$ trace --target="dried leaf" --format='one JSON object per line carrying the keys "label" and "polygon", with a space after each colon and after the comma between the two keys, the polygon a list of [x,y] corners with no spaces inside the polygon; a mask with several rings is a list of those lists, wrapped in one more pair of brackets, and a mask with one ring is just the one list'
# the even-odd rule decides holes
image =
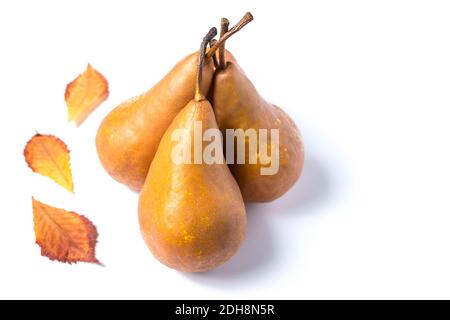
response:
{"label": "dried leaf", "polygon": [[70,165],[70,158],[69,151],[65,143],[57,137],[50,135],[42,135],[37,133],[29,140],[24,150],[25,159],[29,166],[33,171],[50,178],[71,192],[73,192],[73,183]]}
{"label": "dried leaf", "polygon": [[93,110],[108,97],[109,92],[108,89],[108,83],[104,76],[96,70],[88,63],[86,70],[74,80],[66,86],[65,99],[68,109],[69,121],[75,121],[78,126],[82,123]]}
{"label": "dried leaf", "polygon": [[33,213],[34,219],[34,228],[36,239],[36,243],[40,246],[42,256],[46,256],[52,260],[69,263],[84,262],[99,263],[95,256],[95,248],[98,234],[95,226],[85,217],[76,213],[52,207],[42,203],[32,198]]}

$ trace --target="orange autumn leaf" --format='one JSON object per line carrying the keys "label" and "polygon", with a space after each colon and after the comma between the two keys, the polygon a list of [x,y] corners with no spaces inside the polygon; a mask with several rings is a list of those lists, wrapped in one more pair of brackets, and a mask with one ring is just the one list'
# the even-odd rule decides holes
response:
{"label": "orange autumn leaf", "polygon": [[34,228],[36,239],[36,243],[40,246],[42,256],[45,256],[52,260],[69,263],[83,262],[100,263],[95,256],[95,248],[98,234],[95,226],[85,217],[76,213],[52,207],[38,201],[32,198],[33,213],[34,219]]}
{"label": "orange autumn leaf", "polygon": [[78,126],[82,123],[93,110],[107,98],[109,93],[108,88],[108,83],[105,77],[91,66],[89,63],[86,70],[74,80],[67,85],[65,93],[65,99],[68,110],[68,117],[69,121],[75,121]]}
{"label": "orange autumn leaf", "polygon": [[65,143],[57,137],[50,135],[42,135],[37,133],[29,140],[24,150],[25,159],[29,167],[35,172],[50,178],[71,192],[73,192],[73,183],[70,165],[70,158],[69,151]]}

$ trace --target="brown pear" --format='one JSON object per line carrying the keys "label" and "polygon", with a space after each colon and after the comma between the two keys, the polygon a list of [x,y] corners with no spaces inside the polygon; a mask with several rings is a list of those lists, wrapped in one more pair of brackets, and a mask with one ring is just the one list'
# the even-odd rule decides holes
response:
{"label": "brown pear", "polygon": [[[113,178],[135,190],[140,190],[143,184],[151,162],[155,154],[160,141],[164,133],[172,121],[182,108],[191,100],[195,90],[195,84],[198,56],[198,52],[189,55],[176,64],[170,72],[148,91],[122,103],[108,114],[99,127],[96,138],[97,153],[104,168]],[[203,90],[209,90],[213,73],[213,65],[209,59],[203,69]]]}
{"label": "brown pear", "polygon": [[[242,129],[246,134],[248,129],[254,129],[256,134],[254,141],[259,142],[258,147],[251,149],[249,145],[252,141],[249,136],[244,136],[243,143],[245,147],[245,163],[238,163],[237,152],[238,139],[232,135],[225,143],[230,144],[230,139],[234,141],[234,155],[232,159],[227,159],[231,171],[240,187],[245,202],[266,202],[274,200],[286,193],[300,177],[304,161],[304,150],[301,135],[294,121],[280,108],[264,100],[239,66],[234,58],[225,62],[219,60],[219,66],[224,66],[216,70],[213,85],[213,104],[216,117],[219,127],[222,131],[225,138],[227,129]],[[278,129],[278,143],[271,135],[272,129]],[[265,144],[260,129],[266,129],[268,136]],[[251,157],[257,161],[250,162]],[[227,53],[222,58],[227,58]],[[262,152],[266,150],[264,157]]]}
{"label": "brown pear", "polygon": [[[174,68],[159,82],[147,92],[122,103],[108,114],[99,127],[96,138],[97,153],[104,168],[113,178],[135,190],[141,189],[149,168],[161,139],[164,133],[174,118],[180,111],[192,98],[196,85],[197,63],[199,56],[197,52],[186,57],[176,64]],[[205,59],[202,74],[202,92],[208,92],[211,85],[214,69],[212,57],[221,44],[253,19],[248,12],[238,25],[222,36],[222,42],[210,48]]]}
{"label": "brown pear", "polygon": [[[201,159],[206,147],[203,142],[201,150],[195,150],[195,126],[201,125],[202,133],[213,128],[220,134],[211,105],[197,89],[194,101],[190,101],[175,118],[163,136],[149,170],[139,201],[139,221],[142,235],[147,245],[155,257],[165,265],[182,272],[200,272],[209,270],[222,264],[234,255],[244,240],[246,227],[246,217],[245,208],[239,188],[230,171],[223,156],[221,139],[219,135],[216,158],[218,162],[206,163],[203,159],[195,164],[195,152],[200,152]],[[189,162],[174,161],[174,153],[177,149],[190,151]],[[214,27],[202,43],[203,50],[207,40],[217,32]],[[181,132],[185,138],[178,142],[173,139],[176,132]],[[203,63],[199,62],[200,70]],[[197,83],[202,83],[200,77]]]}

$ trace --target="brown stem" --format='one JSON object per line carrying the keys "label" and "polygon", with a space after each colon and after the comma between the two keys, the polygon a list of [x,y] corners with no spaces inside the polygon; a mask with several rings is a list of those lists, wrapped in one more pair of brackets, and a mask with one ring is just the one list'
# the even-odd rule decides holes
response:
{"label": "brown stem", "polygon": [[253,20],[253,17],[250,12],[247,12],[241,20],[220,38],[215,44],[215,45],[210,48],[207,53],[206,56],[207,59],[211,58],[212,56],[221,45],[229,38],[234,34],[240,30],[246,25]]}
{"label": "brown stem", "polygon": [[205,99],[205,98],[201,92],[203,66],[206,55],[206,49],[208,44],[217,34],[217,29],[214,27],[209,30],[209,31],[203,39],[200,47],[197,73],[197,77],[195,95],[194,99],[197,101],[201,101]]}
{"label": "brown stem", "polygon": [[[219,67],[219,63],[215,54],[214,56],[213,54],[212,58],[214,65],[214,66],[217,70]],[[209,44],[210,49],[217,41],[216,39],[212,39]]]}
{"label": "brown stem", "polygon": [[[225,41],[219,48],[219,67],[220,69],[224,69],[226,65],[225,54]],[[226,18],[222,18],[221,21],[221,27],[220,34],[220,38],[224,37],[224,36],[229,29],[229,20]]]}

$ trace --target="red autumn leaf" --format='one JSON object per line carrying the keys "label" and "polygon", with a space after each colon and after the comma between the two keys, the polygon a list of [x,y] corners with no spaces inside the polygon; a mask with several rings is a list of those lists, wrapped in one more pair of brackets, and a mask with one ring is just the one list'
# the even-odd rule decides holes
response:
{"label": "red autumn leaf", "polygon": [[87,118],[87,116],[107,98],[109,93],[108,88],[108,83],[105,77],[101,73],[96,70],[88,63],[86,70],[74,80],[67,85],[65,93],[65,99],[68,110],[69,121],[75,121],[78,126]]}
{"label": "red autumn leaf", "polygon": [[83,262],[100,263],[95,256],[95,248],[98,234],[95,226],[85,217],[76,213],[52,207],[38,201],[32,198],[33,213],[34,219],[34,228],[36,239],[36,243],[40,246],[42,256],[46,256],[52,260],[69,263]]}

